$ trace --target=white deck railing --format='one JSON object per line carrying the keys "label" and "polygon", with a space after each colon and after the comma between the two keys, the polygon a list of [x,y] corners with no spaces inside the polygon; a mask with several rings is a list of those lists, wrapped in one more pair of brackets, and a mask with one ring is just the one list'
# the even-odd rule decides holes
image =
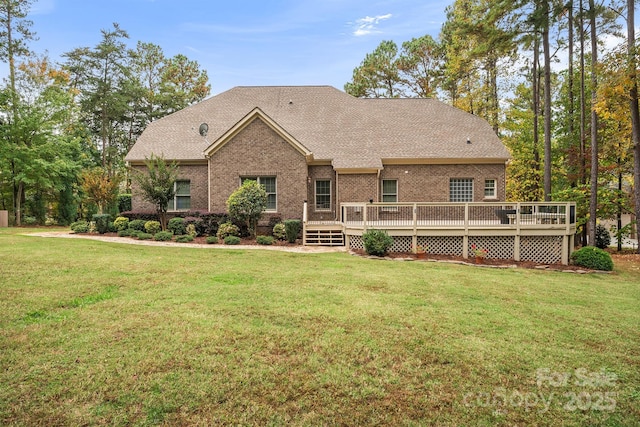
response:
{"label": "white deck railing", "polygon": [[349,228],[359,228],[365,230],[371,228],[396,229],[419,229],[442,228],[462,229],[477,228],[528,228],[555,229],[567,231],[575,226],[575,202],[541,202],[489,203],[481,203],[342,203],[340,211],[340,223]]}
{"label": "white deck railing", "polygon": [[474,245],[481,247],[491,247],[490,257],[541,262],[561,262],[567,265],[573,247],[576,230],[576,206],[574,202],[538,202],[454,203],[341,203],[338,220],[332,221],[308,221],[307,206],[305,202],[303,217],[304,236],[307,229],[326,233],[337,230],[344,232],[346,247],[355,248],[362,243],[361,236],[369,229],[386,230],[394,239],[393,252],[415,251],[418,246],[429,246],[432,253],[457,254],[467,258]]}

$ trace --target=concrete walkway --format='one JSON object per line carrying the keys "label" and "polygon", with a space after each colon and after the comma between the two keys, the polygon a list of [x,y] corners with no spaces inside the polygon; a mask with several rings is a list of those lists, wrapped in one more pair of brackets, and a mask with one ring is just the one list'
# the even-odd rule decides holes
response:
{"label": "concrete walkway", "polygon": [[25,236],[29,236],[51,238],[60,238],[83,239],[93,240],[114,243],[153,246],[160,246],[183,247],[206,249],[220,249],[235,250],[239,249],[248,250],[269,250],[296,253],[325,253],[346,252],[346,248],[342,246],[327,247],[321,246],[304,246],[300,245],[294,246],[262,245],[235,245],[213,244],[182,243],[170,242],[162,242],[150,240],[137,240],[132,238],[107,236],[96,234],[74,234],[67,231],[58,231],[54,232],[46,232],[26,233]]}

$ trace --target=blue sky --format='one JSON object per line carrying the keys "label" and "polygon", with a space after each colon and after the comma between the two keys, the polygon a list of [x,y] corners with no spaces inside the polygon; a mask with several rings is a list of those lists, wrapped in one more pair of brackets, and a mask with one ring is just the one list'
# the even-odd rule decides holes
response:
{"label": "blue sky", "polygon": [[110,29],[115,21],[129,33],[131,48],[138,41],[150,42],[160,45],[168,57],[180,53],[199,62],[202,68],[207,70],[214,95],[238,85],[331,85],[341,89],[351,78],[353,69],[383,40],[393,40],[399,45],[404,41],[427,34],[436,37],[445,18],[444,8],[453,0],[315,0],[235,1],[203,0],[36,0],[30,16],[39,40],[30,45],[37,54],[48,50],[51,60],[60,61],[63,53],[82,46],[93,47],[100,41],[100,29]]}

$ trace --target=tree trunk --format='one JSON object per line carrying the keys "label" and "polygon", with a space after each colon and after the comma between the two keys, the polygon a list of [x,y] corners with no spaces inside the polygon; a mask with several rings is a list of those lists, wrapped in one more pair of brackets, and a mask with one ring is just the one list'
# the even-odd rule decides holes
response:
{"label": "tree trunk", "polygon": [[573,0],[568,1],[568,83],[569,104],[568,121],[567,125],[569,141],[569,157],[572,174],[570,181],[572,187],[577,187],[577,177],[576,173],[578,160],[575,155],[574,120],[575,107],[574,90],[574,69],[573,65],[574,45]]}
{"label": "tree trunk", "polygon": [[16,192],[15,207],[15,226],[21,226],[22,208],[22,201],[24,189],[24,184],[20,181],[17,186]]}
{"label": "tree trunk", "polygon": [[598,58],[597,51],[598,47],[597,43],[596,20],[596,13],[594,0],[589,0],[590,16],[591,54],[592,59],[591,64],[591,83],[592,85],[591,104],[591,183],[590,188],[591,192],[590,196],[589,223],[589,245],[595,245],[596,223],[598,196],[597,198],[599,165],[598,162],[598,116],[595,107],[597,100],[597,68]]}
{"label": "tree trunk", "polygon": [[[536,172],[540,169],[539,141],[539,133],[540,93],[539,89],[540,85],[539,74],[539,44],[538,35],[536,32],[535,35],[533,53],[533,68],[532,72],[533,76],[532,83],[533,109],[533,153]],[[538,198],[539,182],[536,177],[535,192],[536,190],[536,201]]]}
{"label": "tree trunk", "polygon": [[[580,182],[583,186],[587,183],[586,174],[586,103],[585,82],[586,78],[585,59],[585,42],[584,19],[584,11],[583,0],[580,0],[580,9],[579,13],[580,29],[580,105],[581,109],[580,114]],[[586,225],[582,227],[581,240],[582,247],[587,244],[587,235],[588,228]]]}
{"label": "tree trunk", "polygon": [[[629,94],[631,119],[632,123],[632,136],[634,159],[634,195],[636,226],[636,236],[640,236],[640,138],[640,116],[638,96],[637,70],[636,57],[634,18],[634,0],[627,0],[627,33],[628,55],[628,65],[630,84]],[[640,244],[638,247],[638,253],[640,253]]]}
{"label": "tree trunk", "polygon": [[543,31],[542,35],[544,58],[544,149],[544,197],[545,201],[551,201],[551,65],[550,52],[549,29],[550,24],[549,9],[549,5],[548,1],[543,1],[544,7],[545,20],[543,24]]}

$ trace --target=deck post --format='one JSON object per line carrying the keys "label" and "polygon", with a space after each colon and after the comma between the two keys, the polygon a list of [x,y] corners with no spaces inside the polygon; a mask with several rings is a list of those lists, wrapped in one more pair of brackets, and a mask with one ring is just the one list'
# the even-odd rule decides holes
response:
{"label": "deck post", "polygon": [[306,238],[307,236],[306,229],[308,217],[308,212],[307,214],[308,207],[308,203],[306,199],[303,204],[303,246],[306,246]]}
{"label": "deck post", "polygon": [[468,259],[469,257],[469,250],[468,252],[469,246],[469,239],[468,232],[464,234],[463,239],[462,255],[464,259]]}
{"label": "deck post", "polygon": [[569,263],[569,239],[567,235],[565,235],[567,234],[563,235],[562,248],[562,253],[561,258],[562,256],[562,261],[561,261],[563,265],[568,265]]}
{"label": "deck post", "polygon": [[363,231],[366,232],[367,230],[367,217],[368,205],[365,203],[363,207]]}
{"label": "deck post", "polygon": [[514,261],[520,261],[520,235],[519,233],[514,236],[514,249],[513,251]]}

